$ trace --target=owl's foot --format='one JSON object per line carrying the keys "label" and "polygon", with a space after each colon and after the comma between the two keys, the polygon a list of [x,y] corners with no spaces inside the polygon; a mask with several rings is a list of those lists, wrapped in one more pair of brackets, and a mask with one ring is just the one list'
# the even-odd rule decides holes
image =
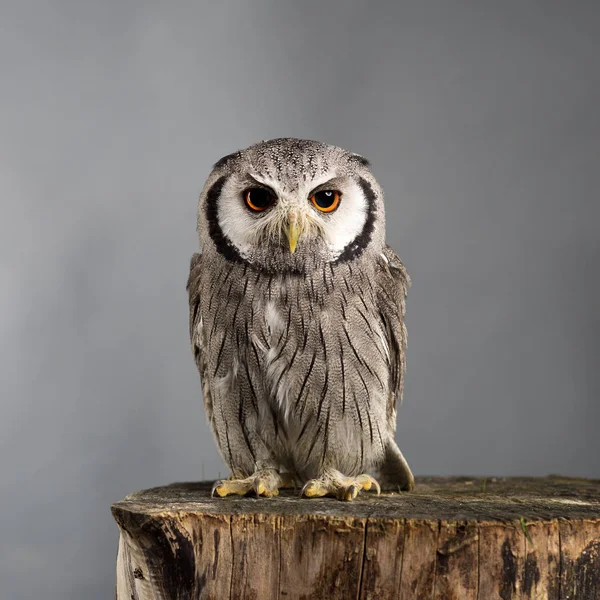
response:
{"label": "owl's foot", "polygon": [[248,478],[220,480],[216,481],[212,489],[211,496],[217,495],[223,497],[230,495],[245,495],[253,491],[258,496],[271,497],[279,495],[279,488],[292,486],[294,483],[293,476],[288,473],[280,473],[274,469],[265,469],[256,472]]}
{"label": "owl's foot", "polygon": [[380,492],[380,487],[378,483],[374,478],[367,474],[363,474],[359,475],[354,478],[346,477],[337,471],[332,473],[331,472],[318,479],[309,480],[302,489],[301,496],[305,496],[309,498],[330,495],[337,497],[339,500],[348,501],[355,499],[361,490],[369,491],[373,487],[379,496]]}

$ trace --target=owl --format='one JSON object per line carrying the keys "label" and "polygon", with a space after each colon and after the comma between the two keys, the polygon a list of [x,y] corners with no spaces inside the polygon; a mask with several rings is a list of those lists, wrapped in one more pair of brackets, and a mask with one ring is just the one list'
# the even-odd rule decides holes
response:
{"label": "owl", "polygon": [[411,491],[415,478],[395,441],[396,407],[402,396],[405,370],[406,329],[403,321],[409,277],[401,260],[385,242],[384,196],[364,157],[317,141],[286,138],[264,141],[218,160],[199,197],[197,227],[202,253],[192,256],[188,283],[190,336],[194,357],[200,373],[205,410],[223,459],[232,471],[229,479],[217,481],[212,491],[220,496],[251,493],[267,497],[278,495],[279,489],[299,482],[304,497],[332,496],[351,501],[363,490],[380,491],[380,483]]}

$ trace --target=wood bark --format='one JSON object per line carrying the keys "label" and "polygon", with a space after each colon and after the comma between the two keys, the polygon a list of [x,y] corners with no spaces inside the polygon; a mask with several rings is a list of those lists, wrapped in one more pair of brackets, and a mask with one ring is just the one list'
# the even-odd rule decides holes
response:
{"label": "wood bark", "polygon": [[274,498],[210,498],[211,483],[181,483],[134,493],[111,507],[120,530],[117,566],[117,600],[298,599],[418,600],[422,599],[491,600],[600,600],[600,481],[558,477],[536,478],[417,478],[416,490],[410,494],[384,493],[380,497],[365,493],[349,504],[332,499],[300,499],[292,489]]}

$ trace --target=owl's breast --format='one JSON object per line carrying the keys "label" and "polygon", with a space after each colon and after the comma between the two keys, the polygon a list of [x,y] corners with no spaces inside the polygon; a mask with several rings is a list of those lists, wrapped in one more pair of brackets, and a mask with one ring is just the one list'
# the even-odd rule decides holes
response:
{"label": "owl's breast", "polygon": [[269,400],[279,413],[283,424],[292,433],[301,429],[309,417],[318,422],[328,417],[358,423],[365,417],[365,425],[368,420],[367,410],[374,414],[385,408],[389,394],[389,351],[379,317],[359,295],[332,286],[324,301],[313,297],[309,282],[308,286],[284,287],[275,294],[255,299],[254,314],[261,316],[254,320],[250,342],[262,352],[261,370],[268,393]]}

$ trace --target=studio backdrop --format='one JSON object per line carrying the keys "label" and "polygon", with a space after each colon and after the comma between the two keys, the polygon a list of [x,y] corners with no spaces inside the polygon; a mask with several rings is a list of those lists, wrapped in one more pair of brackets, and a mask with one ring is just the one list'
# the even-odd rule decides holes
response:
{"label": "studio backdrop", "polygon": [[415,474],[541,475],[551,473],[600,478],[600,326],[599,295],[600,9],[595,2],[275,2],[1,2],[0,7],[0,116],[1,278],[0,517],[0,598],[10,600],[83,598],[101,600],[113,594],[117,531],[108,507],[131,491],[179,480],[215,479],[227,474],[204,416],[198,375],[189,345],[186,284],[190,257],[198,248],[195,203],[212,165],[219,157],[263,139],[285,136],[317,139],[367,156],[386,195],[387,241],[401,256],[412,279],[407,302],[408,349],[405,400],[399,411],[397,438]]}

